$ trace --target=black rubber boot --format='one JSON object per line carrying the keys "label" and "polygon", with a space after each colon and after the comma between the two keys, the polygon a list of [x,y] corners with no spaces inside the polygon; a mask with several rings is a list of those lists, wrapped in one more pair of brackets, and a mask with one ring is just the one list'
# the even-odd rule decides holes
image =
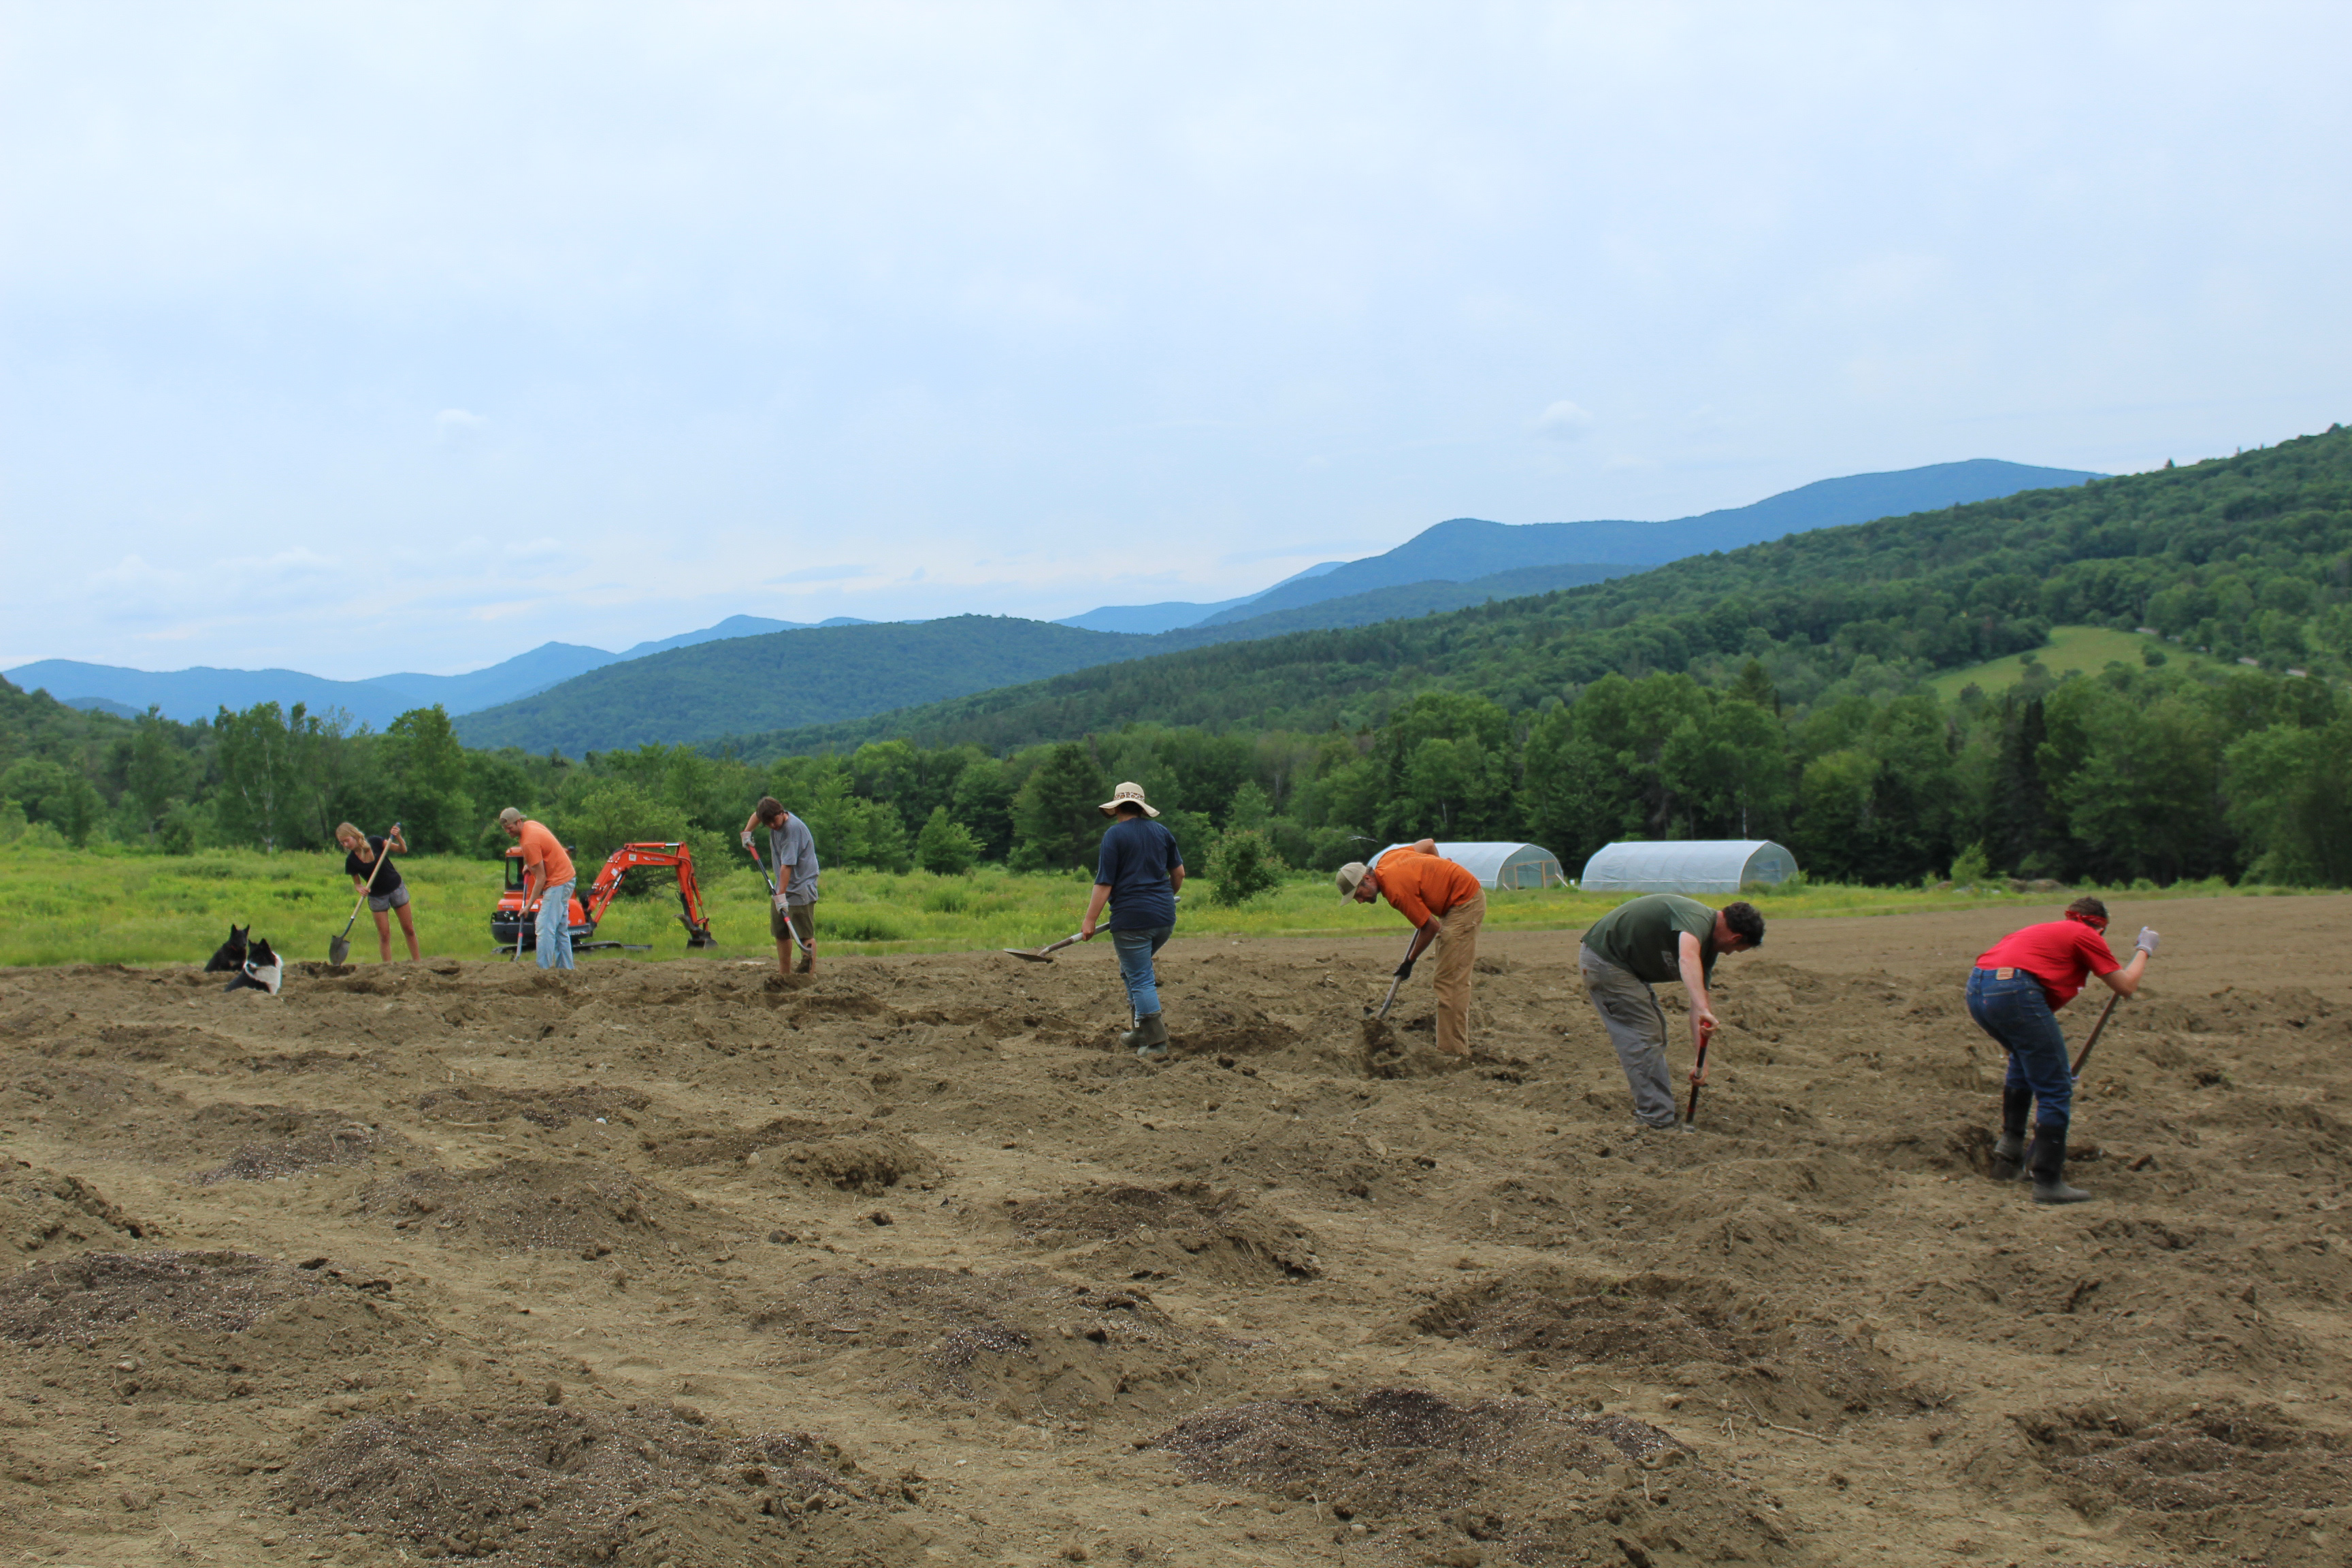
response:
{"label": "black rubber boot", "polygon": [[2028,1113],[2032,1102],[2032,1090],[2004,1089],[2001,1132],[1992,1148],[1989,1173],[1992,1179],[2002,1181],[2015,1180],[2022,1174],[2025,1163],[2024,1135]]}
{"label": "black rubber boot", "polygon": [[2093,1194],[2066,1184],[2063,1174],[2067,1142],[2066,1129],[2037,1125],[2028,1163],[2032,1184],[2032,1199],[2035,1203],[2053,1205],[2077,1203],[2089,1200]]}
{"label": "black rubber boot", "polygon": [[1169,1037],[1161,1013],[1139,1016],[1134,1029],[1121,1033],[1118,1037],[1121,1045],[1135,1051],[1138,1056],[1149,1058],[1165,1058],[1169,1051]]}

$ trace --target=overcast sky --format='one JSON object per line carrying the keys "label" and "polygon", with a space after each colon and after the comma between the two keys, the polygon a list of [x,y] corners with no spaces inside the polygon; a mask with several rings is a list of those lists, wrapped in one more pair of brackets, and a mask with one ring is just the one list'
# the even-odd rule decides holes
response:
{"label": "overcast sky", "polygon": [[2341,5],[108,5],[0,4],[0,668],[49,656],[160,668],[279,664],[334,677],[476,668],[552,638],[614,648],[743,613],[790,618],[1075,614],[1100,604],[1237,595],[1318,560],[1377,553],[1447,516],[1528,521],[1684,516],[1833,475],[1979,457],[2120,471],[2271,442],[2352,416],[2350,8]]}

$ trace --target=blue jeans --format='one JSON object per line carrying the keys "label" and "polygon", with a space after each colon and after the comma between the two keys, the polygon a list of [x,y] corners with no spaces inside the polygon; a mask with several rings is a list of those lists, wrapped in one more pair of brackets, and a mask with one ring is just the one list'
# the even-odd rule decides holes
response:
{"label": "blue jeans", "polygon": [[1173,924],[1134,931],[1114,930],[1110,933],[1134,1014],[1139,1019],[1162,1011],[1156,986],[1153,956],[1172,933]]}
{"label": "blue jeans", "polygon": [[546,889],[537,921],[536,952],[538,967],[573,970],[568,910],[574,885],[572,881],[551,886]]}
{"label": "blue jeans", "polygon": [[1973,971],[1966,991],[1969,1012],[1976,1023],[2009,1053],[2006,1091],[2031,1093],[2035,1102],[2035,1123],[2056,1131],[2068,1126],[2074,1084],[2066,1043],[2038,979],[2027,971],[2016,969],[2010,979],[2000,979],[1996,971],[1979,968]]}

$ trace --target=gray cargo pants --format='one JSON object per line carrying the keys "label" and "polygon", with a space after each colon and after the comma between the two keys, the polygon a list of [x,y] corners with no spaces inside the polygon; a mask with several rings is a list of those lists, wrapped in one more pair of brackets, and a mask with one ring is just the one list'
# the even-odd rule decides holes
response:
{"label": "gray cargo pants", "polygon": [[1631,973],[1580,944],[1580,967],[1588,993],[1614,1047],[1632,1092],[1636,1118],[1645,1125],[1664,1129],[1677,1126],[1680,1118],[1666,1060],[1666,1022],[1651,987]]}

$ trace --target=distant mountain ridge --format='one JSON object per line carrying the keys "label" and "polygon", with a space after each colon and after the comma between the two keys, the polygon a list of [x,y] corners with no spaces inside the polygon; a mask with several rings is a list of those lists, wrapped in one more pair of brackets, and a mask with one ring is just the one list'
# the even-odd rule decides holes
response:
{"label": "distant mountain ridge", "polygon": [[[554,641],[480,670],[449,677],[404,672],[360,681],[335,681],[290,670],[191,669],[157,673],[65,660],[43,660],[5,672],[23,689],[45,689],[68,703],[112,705],[192,721],[269,700],[334,711],[379,727],[406,710],[440,702],[472,743],[606,749],[647,739],[693,741],[827,723],[1150,655],[1301,630],[1357,626],[1605,580],[1679,558],[1775,540],[1788,533],[2078,483],[2099,475],[1984,459],[1822,480],[1748,505],[1664,522],[1601,521],[1514,525],[1463,517],[1437,523],[1381,556],[1317,565],[1242,600],[1102,607],[1058,624],[986,616],[949,617],[973,635],[924,636],[924,623],[873,623],[843,616],[813,625],[738,615],[695,632],[640,643],[621,654]],[[762,641],[789,631],[803,638],[784,666],[833,671],[824,689],[789,677],[772,692],[739,693],[717,708],[663,682],[716,679],[723,687],[769,656],[662,664],[658,680],[620,676],[615,668],[676,658],[705,646]],[[597,690],[630,691],[644,710],[625,715]],[[934,658],[952,648],[949,665],[918,671],[880,667]],[[558,700],[537,700],[583,680],[600,683]],[[1049,625],[1066,637],[1014,630]],[[835,648],[856,652],[836,668]],[[777,710],[776,694],[801,706]]]}
{"label": "distant mountain ridge", "polygon": [[1220,611],[1197,624],[1211,626],[1371,590],[1433,580],[1465,581],[1526,567],[1608,563],[1609,574],[1775,540],[1790,533],[1999,498],[2024,490],[2076,485],[2103,475],[1976,458],[1898,471],[1824,479],[1743,506],[1660,522],[1612,521],[1513,525],[1461,517],[1435,524],[1387,553],[1350,563],[1315,579],[1276,586],[1242,608]]}
{"label": "distant mountain ridge", "polygon": [[209,720],[220,707],[240,710],[274,700],[289,710],[299,701],[313,713],[348,712],[353,721],[380,728],[405,710],[438,703],[454,715],[476,711],[533,694],[597,668],[681,647],[781,631],[875,624],[847,616],[800,624],[739,615],[700,630],[636,645],[620,655],[582,645],[551,642],[483,669],[450,676],[404,672],[350,682],[279,668],[251,670],[203,667],[161,673],[68,660],[40,660],[5,673],[23,690],[45,689],[68,705],[134,716],[152,706],[180,722]]}
{"label": "distant mountain ridge", "polygon": [[1149,635],[1202,624],[1220,612],[1243,610],[1277,590],[1300,581],[1318,577],[1345,566],[1348,563],[1333,560],[1313,565],[1254,594],[1213,603],[1171,601],[1142,605],[1101,606],[1077,616],[1062,618],[1055,624],[1100,631]]}

